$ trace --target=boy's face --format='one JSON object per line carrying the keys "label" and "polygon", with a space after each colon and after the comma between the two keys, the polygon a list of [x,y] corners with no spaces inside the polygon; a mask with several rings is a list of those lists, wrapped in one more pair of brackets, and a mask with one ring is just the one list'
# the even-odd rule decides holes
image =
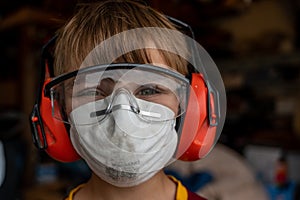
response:
{"label": "boy's face", "polygon": [[[178,97],[174,91],[172,81],[163,80],[160,76],[155,77],[149,75],[149,73],[141,71],[137,72],[134,70],[123,72],[119,70],[111,70],[111,73],[114,73],[113,77],[117,77],[118,78],[105,77],[103,73],[95,73],[88,76],[77,76],[75,81],[74,79],[70,80],[64,84],[66,108],[66,113],[69,115],[72,110],[82,105],[103,99],[113,94],[115,90],[125,89],[137,98],[143,100],[153,103],[156,103],[167,107],[175,113],[179,113],[179,102]],[[164,60],[157,50],[149,50],[149,55],[151,62],[151,64],[157,66],[175,71],[165,64]],[[152,82],[148,80],[153,79]],[[98,78],[102,76],[104,78]]]}

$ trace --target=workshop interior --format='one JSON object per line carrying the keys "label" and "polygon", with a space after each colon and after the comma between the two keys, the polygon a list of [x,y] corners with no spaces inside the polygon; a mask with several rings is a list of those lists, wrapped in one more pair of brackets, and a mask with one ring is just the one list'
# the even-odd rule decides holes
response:
{"label": "workshop interior", "polygon": [[[225,123],[220,137],[215,147],[206,158],[193,162],[178,161],[166,168],[166,172],[180,179],[189,189],[206,197],[211,200],[246,200],[250,199],[267,200],[300,200],[300,43],[300,0],[172,0],[168,1],[152,0],[144,0],[145,3],[167,15],[189,24],[193,30],[195,39],[210,54],[217,66],[224,82],[227,100],[227,109]],[[91,172],[85,163],[81,160],[69,163],[61,163],[51,158],[43,151],[38,150],[33,144],[29,122],[29,117],[35,102],[40,73],[41,51],[44,44],[55,35],[56,31],[72,14],[78,3],[96,1],[72,0],[22,0],[16,1],[0,0],[0,89],[1,93],[0,102],[0,200],[51,200],[62,199],[75,186],[89,178]]]}

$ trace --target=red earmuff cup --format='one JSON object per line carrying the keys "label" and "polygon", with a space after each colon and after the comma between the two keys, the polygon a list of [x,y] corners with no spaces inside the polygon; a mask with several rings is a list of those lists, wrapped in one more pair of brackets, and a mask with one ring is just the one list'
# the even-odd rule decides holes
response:
{"label": "red earmuff cup", "polygon": [[[40,107],[40,112],[44,127],[47,144],[46,152],[53,158],[59,161],[64,162],[72,162],[77,160],[81,158],[80,157],[75,150],[72,145],[68,132],[64,123],[54,118],[53,119],[52,113],[51,100],[42,94],[41,102]],[[45,81],[44,86],[49,82],[50,81]]]}
{"label": "red earmuff cup", "polygon": [[215,140],[216,127],[210,127],[209,123],[208,114],[208,98],[208,90],[201,74],[193,73],[191,81],[191,90],[187,110],[179,143],[177,153],[179,160],[188,161],[193,161],[198,160],[206,156],[210,151]]}

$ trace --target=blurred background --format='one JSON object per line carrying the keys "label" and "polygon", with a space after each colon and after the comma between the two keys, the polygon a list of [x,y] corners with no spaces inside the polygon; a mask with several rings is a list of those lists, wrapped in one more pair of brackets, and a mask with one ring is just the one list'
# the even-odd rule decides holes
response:
{"label": "blurred background", "polygon": [[[300,0],[171,0],[167,1],[149,0],[146,3],[168,15],[179,19],[191,25],[195,33],[196,39],[210,54],[219,68],[226,87],[228,106],[227,116],[223,132],[216,149],[204,160],[186,165],[176,163],[168,170],[185,179],[187,185],[196,181],[194,191],[205,195],[212,199],[281,199],[286,200],[299,199],[300,167],[300,40]],[[28,121],[35,99],[40,70],[40,55],[43,44],[54,35],[56,30],[71,16],[77,3],[88,2],[81,0],[0,0],[0,7],[0,160],[0,200],[25,199],[35,200],[62,199],[69,189],[88,178],[90,173],[83,161],[72,163],[58,163],[36,149],[33,145]]]}

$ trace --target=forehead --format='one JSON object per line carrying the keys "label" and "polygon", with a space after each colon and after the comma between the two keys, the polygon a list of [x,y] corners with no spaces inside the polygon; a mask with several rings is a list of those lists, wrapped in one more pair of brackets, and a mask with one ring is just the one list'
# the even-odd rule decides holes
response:
{"label": "forehead", "polygon": [[[148,48],[137,52],[130,52],[125,55],[123,55],[114,62],[112,63],[131,63],[148,64],[152,64],[152,65],[176,71],[172,66],[168,65],[164,56],[160,50],[152,48]],[[89,61],[84,64],[82,64],[80,68],[84,68],[100,64],[103,64],[97,62],[97,59],[90,61],[89,63]],[[69,67],[66,71],[67,73],[70,72],[78,70],[78,67],[74,66],[73,67]],[[144,51],[144,56],[143,53],[143,52],[140,51]]]}
{"label": "forehead", "polygon": [[[58,56],[55,62],[55,66],[64,68],[64,73],[74,71],[80,68],[85,67],[103,64],[115,63],[119,63],[123,62],[128,63],[137,63],[141,64],[148,63],[155,64],[162,67],[166,67],[167,64],[171,68],[176,70],[183,74],[187,74],[187,65],[186,60],[189,54],[185,45],[184,39],[182,39],[182,35],[179,31],[171,30],[155,27],[149,27],[143,28],[134,29],[122,32],[107,38],[104,40],[99,39],[98,36],[89,36],[89,41],[84,41],[80,40],[80,44],[77,45],[77,49],[68,47],[69,51],[65,48],[61,48],[65,53],[56,52],[56,56]],[[79,43],[76,39],[75,43]],[[60,45],[67,46],[59,43]],[[81,44],[88,43],[85,45]],[[91,40],[95,42],[90,42]]]}
{"label": "forehead", "polygon": [[155,49],[147,49],[147,53],[151,61],[150,64],[152,64],[156,66],[163,67],[161,68],[173,69],[169,66],[168,66],[165,60],[165,59],[160,52],[161,51],[159,51]]}

